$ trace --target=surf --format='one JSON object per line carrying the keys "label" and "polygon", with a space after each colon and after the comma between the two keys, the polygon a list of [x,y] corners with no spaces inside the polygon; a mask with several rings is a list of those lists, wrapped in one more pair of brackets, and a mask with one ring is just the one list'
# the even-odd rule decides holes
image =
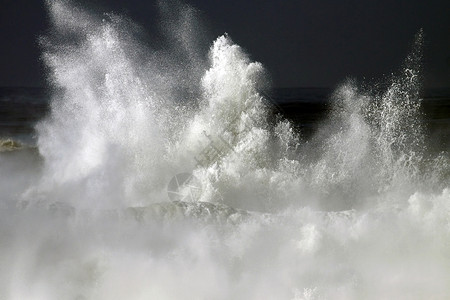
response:
{"label": "surf", "polygon": [[[204,46],[195,9],[185,4],[161,3],[163,47],[142,41],[142,29],[127,18],[112,13],[100,14],[85,10],[70,1],[46,1],[52,28],[40,40],[51,93],[51,112],[36,125],[37,145],[27,150],[12,141],[2,141],[2,147],[12,151],[0,157],[2,177],[10,176],[1,190],[8,191],[0,213],[0,264],[0,299],[137,299],[141,298],[174,299],[190,297],[204,299],[377,299],[381,298],[422,299],[432,295],[442,298],[449,293],[447,260],[449,228],[450,166],[448,152],[435,153],[428,150],[420,97],[423,32],[417,33],[410,52],[397,73],[375,84],[346,80],[332,93],[330,113],[310,138],[281,116],[273,117],[274,104],[269,96],[271,86],[269,73],[226,34]],[[9,168],[24,157],[31,159],[19,169]],[[185,24],[180,30],[167,24]]]}

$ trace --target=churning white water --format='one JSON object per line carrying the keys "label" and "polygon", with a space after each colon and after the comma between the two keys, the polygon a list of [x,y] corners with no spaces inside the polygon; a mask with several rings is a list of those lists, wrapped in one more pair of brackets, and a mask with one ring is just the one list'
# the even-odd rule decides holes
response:
{"label": "churning white water", "polygon": [[[398,74],[390,78],[384,89],[362,87],[350,79],[335,90],[331,115],[308,142],[286,121],[269,122],[269,101],[262,96],[270,83],[262,64],[255,62],[226,35],[216,38],[205,58],[196,33],[195,11],[187,6],[178,6],[163,29],[166,48],[151,49],[138,40],[140,28],[123,18],[109,13],[100,17],[64,1],[47,1],[52,28],[41,40],[53,95],[51,113],[37,125],[37,151],[26,149],[0,157],[3,197],[0,224],[0,299],[386,299],[446,299],[450,293],[450,166],[447,152],[432,157],[427,148],[421,123],[420,82],[421,32]],[[191,180],[183,186],[179,181],[187,178]]]}

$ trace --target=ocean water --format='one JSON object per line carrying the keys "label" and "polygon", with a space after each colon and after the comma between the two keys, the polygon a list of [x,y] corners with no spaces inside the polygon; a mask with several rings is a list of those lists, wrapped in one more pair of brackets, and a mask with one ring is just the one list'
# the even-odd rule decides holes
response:
{"label": "ocean water", "polygon": [[123,17],[112,14],[97,15],[66,1],[47,1],[52,28],[40,40],[49,77],[46,89],[0,88],[0,299],[385,299],[447,299],[450,292],[450,103],[448,89],[423,90],[421,86],[421,54],[423,35],[419,32],[396,74],[372,84],[349,78],[333,89],[272,89],[263,64],[255,61],[226,34],[213,41],[207,53],[202,50],[195,10],[185,5],[162,7],[164,46],[153,47],[139,38],[141,29]]}

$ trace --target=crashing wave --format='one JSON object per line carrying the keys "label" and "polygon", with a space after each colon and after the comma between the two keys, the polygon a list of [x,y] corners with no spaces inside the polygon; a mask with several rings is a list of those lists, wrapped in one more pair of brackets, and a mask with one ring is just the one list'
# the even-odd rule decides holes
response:
{"label": "crashing wave", "polygon": [[[186,297],[206,299],[425,299],[434,294],[443,299],[450,294],[448,261],[450,228],[449,155],[427,158],[421,125],[419,90],[421,33],[399,74],[392,77],[381,91],[362,87],[355,81],[346,81],[334,94],[329,118],[310,141],[304,142],[288,121],[280,120],[270,127],[263,91],[270,86],[266,71],[226,35],[217,37],[206,54],[196,43],[195,10],[165,1],[167,49],[155,50],[139,41],[137,25],[113,13],[98,17],[64,0],[47,0],[53,29],[41,41],[53,91],[51,114],[37,126],[39,158],[31,165],[20,154],[6,165],[2,155],[0,167],[7,180],[0,183],[8,193],[9,207],[18,202],[20,210],[0,209],[0,299],[181,299]],[[172,198],[193,200],[168,202],[167,187]],[[15,142],[7,142],[5,147],[16,148]]]}

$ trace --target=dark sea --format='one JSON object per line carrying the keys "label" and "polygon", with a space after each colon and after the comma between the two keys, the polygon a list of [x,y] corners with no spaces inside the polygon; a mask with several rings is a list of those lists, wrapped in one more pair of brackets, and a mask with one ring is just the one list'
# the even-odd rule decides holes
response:
{"label": "dark sea", "polygon": [[[50,93],[45,88],[35,87],[0,87],[0,140],[10,139],[32,145],[36,143],[36,133],[34,129],[36,123],[50,113]],[[333,88],[276,88],[265,94],[268,105],[273,115],[279,115],[291,121],[298,132],[308,139],[313,135],[322,121],[326,119],[332,109]],[[429,88],[421,92],[421,117],[426,129],[426,136],[429,145],[433,145],[429,151],[442,151],[450,149],[450,88]]]}

